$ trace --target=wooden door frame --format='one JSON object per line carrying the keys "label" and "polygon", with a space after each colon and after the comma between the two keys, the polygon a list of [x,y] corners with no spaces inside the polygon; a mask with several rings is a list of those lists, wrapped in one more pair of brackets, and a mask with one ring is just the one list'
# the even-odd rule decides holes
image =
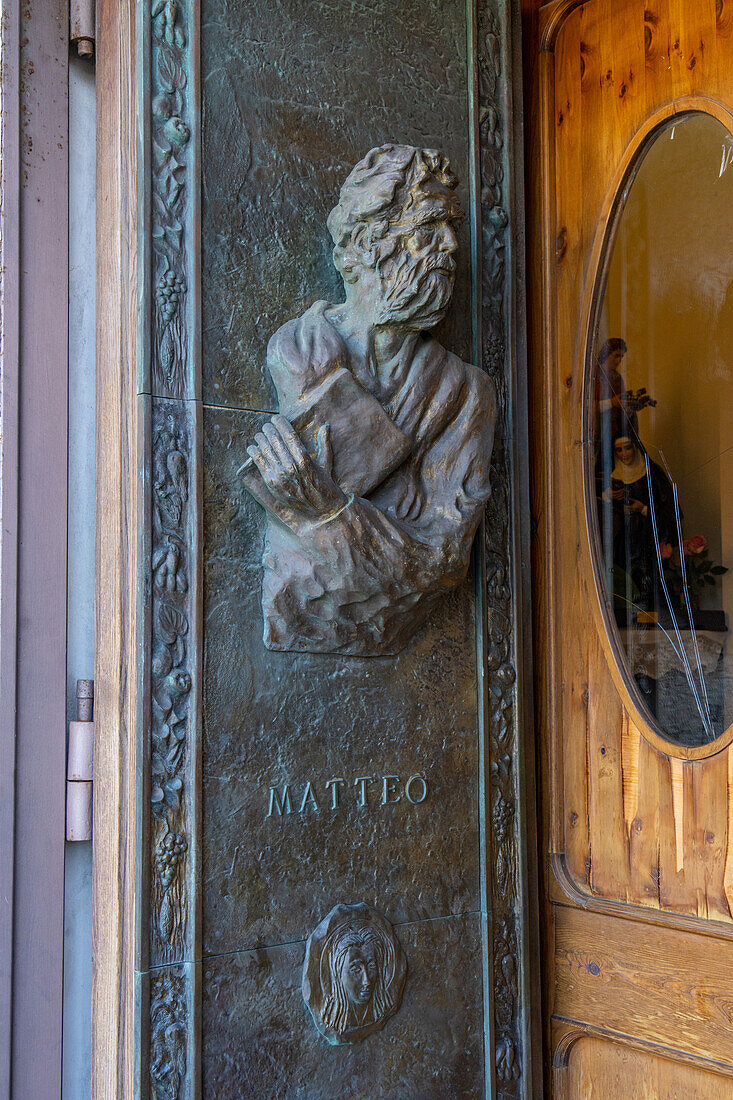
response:
{"label": "wooden door frame", "polygon": [[140,800],[137,787],[139,710],[138,655],[137,533],[143,492],[139,481],[136,385],[139,355],[137,321],[137,195],[136,86],[136,0],[99,0],[97,7],[97,246],[95,632],[95,746],[93,895],[92,1094],[96,1099],[119,1100],[136,1095],[134,954],[136,914],[135,841]]}

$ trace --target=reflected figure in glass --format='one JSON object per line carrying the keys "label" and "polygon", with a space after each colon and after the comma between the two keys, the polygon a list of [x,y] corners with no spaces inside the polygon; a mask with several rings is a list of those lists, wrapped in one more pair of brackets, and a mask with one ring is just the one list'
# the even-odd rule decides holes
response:
{"label": "reflected figure in glass", "polygon": [[660,466],[649,458],[628,421],[624,430],[620,426],[612,439],[610,463],[605,448],[601,447],[597,468],[597,493],[604,560],[619,621],[630,620],[637,611],[658,612],[663,606],[660,545],[678,546],[673,491],[669,478]]}
{"label": "reflected figure in glass", "polygon": [[700,111],[688,111],[662,123],[650,137],[620,190],[594,311],[588,357],[586,411],[589,440],[586,473],[595,558],[607,625],[629,689],[645,721],[664,739],[687,747],[704,747],[724,734],[733,735],[733,667],[728,633],[733,604],[733,499],[729,490],[733,475],[733,256],[728,245],[733,228],[733,160],[728,154],[733,137],[719,120]]}

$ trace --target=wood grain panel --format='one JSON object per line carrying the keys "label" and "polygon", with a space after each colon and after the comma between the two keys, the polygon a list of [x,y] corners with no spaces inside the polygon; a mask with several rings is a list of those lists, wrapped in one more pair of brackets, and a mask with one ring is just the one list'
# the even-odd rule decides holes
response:
{"label": "wood grain panel", "polygon": [[604,674],[602,653],[597,639],[592,636],[586,640],[587,647],[589,694],[588,725],[589,814],[591,847],[591,886],[594,893],[606,896],[626,897],[628,872],[628,839],[624,818],[624,777],[622,769],[622,735],[623,716],[621,704],[612,680]]}
{"label": "wood grain panel", "polygon": [[704,907],[703,915],[713,919],[728,920],[731,916],[726,896],[724,881],[728,823],[727,753],[723,752],[712,758],[704,768],[692,765],[692,796],[691,819],[693,846],[691,857],[694,864],[702,868],[701,885]]}
{"label": "wood grain panel", "polygon": [[585,359],[593,284],[612,220],[614,196],[655,124],[679,110],[708,106],[722,118],[733,106],[733,19],[729,0],[598,0],[577,5],[562,0],[543,9],[540,28],[548,55],[542,66],[546,174],[542,185],[544,314],[533,331],[536,360],[543,359],[543,380],[537,380],[534,405],[541,448],[535,454],[533,498],[539,525],[537,547],[547,570],[536,575],[544,588],[538,632],[541,703],[551,794],[553,851],[559,851],[578,891],[600,898],[729,923],[733,857],[729,851],[729,789],[727,752],[704,759],[700,750],[671,749],[679,759],[670,765],[668,748],[646,722],[619,669],[605,625],[593,573],[584,492],[583,400]]}
{"label": "wood grain panel", "polygon": [[138,733],[137,635],[140,610],[137,598],[137,539],[142,491],[137,465],[139,421],[136,397],[137,333],[136,207],[134,202],[136,170],[136,5],[133,0],[100,0],[97,6],[97,301],[105,306],[97,311],[96,446],[95,660],[94,841],[93,894],[92,1071],[93,1100],[126,1100],[136,1095],[134,1056],[135,1009],[134,946],[135,894],[134,859]]}
{"label": "wood grain panel", "polygon": [[[630,921],[559,905],[555,911],[555,1016],[628,1036],[642,1036],[645,1041],[684,1052],[689,1056],[724,1063],[731,1061],[731,1029],[733,1025],[733,953],[725,940]],[[629,1089],[616,1095],[635,1096]]]}
{"label": "wood grain panel", "polygon": [[621,1097],[632,1097],[636,1100],[718,1100],[733,1095],[733,1080],[717,1073],[599,1038],[590,1036],[579,1039],[571,1048],[566,1071],[565,1097],[569,1100],[616,1100]]}
{"label": "wood grain panel", "polygon": [[[629,867],[628,900],[635,904],[659,909],[659,845],[660,825],[659,802],[659,778],[661,759],[656,751],[641,735],[627,714],[622,739],[638,747],[637,778],[634,774],[634,761],[632,753],[628,751],[624,754],[624,796],[635,808],[628,824]],[[631,792],[636,788],[636,797],[632,798]]]}

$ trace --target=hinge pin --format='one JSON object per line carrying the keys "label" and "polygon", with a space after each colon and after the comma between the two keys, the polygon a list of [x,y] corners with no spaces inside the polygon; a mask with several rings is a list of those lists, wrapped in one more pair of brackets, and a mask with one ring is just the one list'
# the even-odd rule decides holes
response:
{"label": "hinge pin", "polygon": [[70,0],[70,35],[71,43],[80,58],[93,59],[95,50],[95,7],[94,0]]}
{"label": "hinge pin", "polygon": [[67,778],[66,835],[67,841],[85,841],[92,839],[92,808],[94,732],[93,713],[94,685],[92,680],[77,680],[77,720],[69,723]]}

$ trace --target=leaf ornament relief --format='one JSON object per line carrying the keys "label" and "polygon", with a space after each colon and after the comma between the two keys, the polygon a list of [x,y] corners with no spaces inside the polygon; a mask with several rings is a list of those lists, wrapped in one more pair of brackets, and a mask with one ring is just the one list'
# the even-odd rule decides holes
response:
{"label": "leaf ornament relief", "polygon": [[[152,554],[153,628],[151,703],[151,794],[153,850],[153,937],[165,958],[184,941],[186,918],[185,875],[188,841],[186,833],[184,800],[189,726],[189,700],[192,682],[188,666],[189,624],[187,600],[189,585],[186,568],[188,501],[188,442],[184,426],[177,423],[186,412],[166,410],[161,423],[155,426],[153,440],[153,550]],[[160,416],[160,405],[156,405],[156,416]]]}
{"label": "leaf ornament relief", "polygon": [[195,986],[186,965],[195,935],[194,858],[197,687],[194,682],[198,641],[194,627],[198,594],[197,521],[198,510],[195,467],[197,421],[190,398],[196,393],[197,358],[193,352],[189,293],[194,281],[193,223],[195,203],[190,177],[193,162],[192,117],[196,109],[195,89],[190,80],[197,14],[192,0],[147,0],[147,33],[141,38],[151,81],[141,86],[141,111],[147,121],[140,156],[148,171],[145,186],[150,221],[142,305],[149,305],[146,336],[149,377],[145,390],[151,411],[149,503],[150,554],[142,581],[149,598],[149,693],[146,699],[149,736],[149,812],[147,838],[150,982],[148,1072],[152,1100],[178,1100],[193,1094],[193,1057],[198,1043],[196,1014],[191,1013]]}
{"label": "leaf ornament relief", "polygon": [[503,71],[503,33],[497,16],[485,0],[478,11],[479,157],[480,161],[482,244],[482,361],[496,388],[498,412],[496,440],[492,457],[492,492],[486,507],[486,602],[489,622],[485,669],[488,700],[488,729],[490,854],[493,871],[490,900],[493,926],[495,1067],[501,1098],[519,1097],[522,1085],[521,1006],[519,980],[519,922],[516,766],[518,747],[515,725],[515,685],[511,540],[511,474],[506,443],[508,402],[506,238],[509,224],[506,202],[506,132],[505,99],[506,75]]}
{"label": "leaf ornament relief", "polygon": [[185,978],[182,972],[175,970],[167,970],[155,975],[152,980],[150,1012],[151,1026],[150,1053],[150,1073],[151,1093],[153,1100],[180,1100],[181,1086],[186,1076],[187,1050],[188,1040]]}
{"label": "leaf ornament relief", "polygon": [[187,199],[187,148],[191,134],[187,116],[186,36],[181,6],[173,0],[154,0],[151,10],[152,17],[154,93],[151,106],[152,122],[152,216],[154,312],[153,374],[156,388],[173,397],[183,397],[185,392],[187,353],[185,326],[185,307],[187,291],[185,226]]}

